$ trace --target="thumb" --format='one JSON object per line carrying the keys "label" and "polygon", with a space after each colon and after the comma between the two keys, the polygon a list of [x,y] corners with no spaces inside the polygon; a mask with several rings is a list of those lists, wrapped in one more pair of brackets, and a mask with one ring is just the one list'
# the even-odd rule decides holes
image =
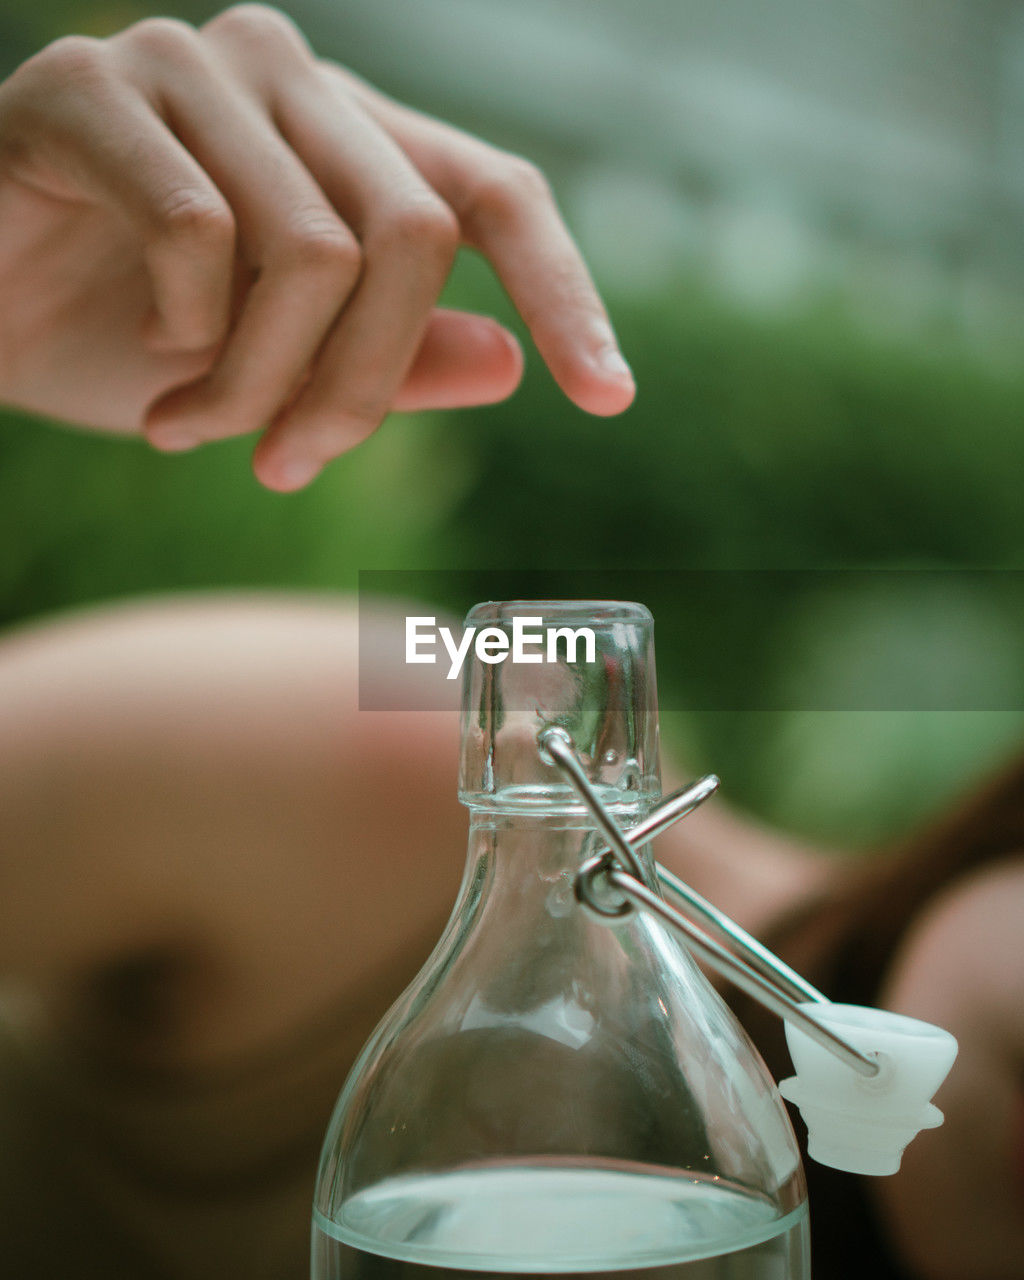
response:
{"label": "thumb", "polygon": [[520,383],[523,369],[522,351],[514,335],[490,317],[461,311],[435,309],[431,314],[423,341],[392,408],[401,411],[464,407],[493,403],[509,397]]}

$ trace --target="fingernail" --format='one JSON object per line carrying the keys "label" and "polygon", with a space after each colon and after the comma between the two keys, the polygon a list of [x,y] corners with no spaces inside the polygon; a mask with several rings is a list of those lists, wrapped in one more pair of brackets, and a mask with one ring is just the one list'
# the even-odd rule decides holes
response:
{"label": "fingernail", "polygon": [[150,428],[147,433],[147,438],[153,446],[162,451],[169,452],[183,452],[197,447],[201,442],[200,438],[187,429],[172,423]]}
{"label": "fingernail", "polygon": [[616,346],[609,346],[600,350],[594,358],[595,365],[602,374],[620,379],[634,381],[634,376],[630,367]]}
{"label": "fingernail", "polygon": [[314,479],[322,469],[322,465],[316,461],[308,459],[291,459],[281,465],[278,471],[282,484],[289,490],[302,488]]}

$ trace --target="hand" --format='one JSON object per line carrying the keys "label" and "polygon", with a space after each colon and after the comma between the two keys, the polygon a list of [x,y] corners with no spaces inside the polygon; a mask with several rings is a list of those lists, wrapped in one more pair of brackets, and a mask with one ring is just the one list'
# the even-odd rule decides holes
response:
{"label": "hand", "polygon": [[157,448],[172,451],[261,429],[253,466],[261,482],[278,491],[302,488],[330,460],[368,437],[390,410],[482,404],[510,395],[521,375],[521,354],[513,336],[489,318],[434,307],[459,244],[471,245],[491,260],[560,386],[582,409],[604,415],[623,410],[634,388],[591,280],[539,172],[523,160],[391,101],[348,72],[315,58],[292,22],[274,9],[249,4],[227,10],[198,30],[167,18],[142,21],[106,41],[66,36],[23,64],[0,89],[0,400],[87,426],[144,434]]}

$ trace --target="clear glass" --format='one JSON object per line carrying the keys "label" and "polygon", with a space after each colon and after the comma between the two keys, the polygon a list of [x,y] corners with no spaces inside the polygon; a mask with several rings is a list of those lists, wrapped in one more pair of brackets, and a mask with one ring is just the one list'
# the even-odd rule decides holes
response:
{"label": "clear glass", "polygon": [[[514,638],[518,626],[524,635],[554,632],[556,661],[491,664],[477,660],[465,666],[459,796],[469,806],[497,804],[503,809],[582,810],[573,792],[537,752],[537,736],[545,728],[556,724],[570,733],[592,783],[598,788],[606,805],[621,812],[648,808],[660,795],[657,699],[653,649],[653,618],[641,605],[614,602],[576,601],[512,601],[477,605],[466,617],[466,627],[496,628]],[[570,641],[568,634],[583,628],[594,634],[592,662],[580,638]],[[547,646],[523,644],[534,658]]]}
{"label": "clear glass", "polygon": [[314,1280],[373,1280],[421,1273],[538,1274],[643,1272],[670,1280],[745,1280],[809,1276],[805,1189],[796,1143],[778,1092],[750,1042],[678,941],[656,920],[638,911],[612,925],[592,919],[574,900],[574,872],[597,846],[590,822],[553,768],[537,762],[536,732],[550,722],[568,727],[625,827],[640,819],[657,797],[657,734],[650,617],[640,606],[519,602],[479,607],[509,626],[516,609],[601,622],[600,658],[585,671],[535,668],[534,695],[522,697],[525,673],[479,663],[466,676],[461,797],[471,806],[469,853],[462,889],[446,931],[426,966],[380,1025],[349,1076],[326,1135],[314,1206],[312,1272]]}

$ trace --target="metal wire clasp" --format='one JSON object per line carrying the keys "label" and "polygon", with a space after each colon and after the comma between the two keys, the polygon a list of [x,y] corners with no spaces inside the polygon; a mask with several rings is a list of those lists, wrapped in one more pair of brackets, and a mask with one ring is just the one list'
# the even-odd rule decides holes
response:
{"label": "metal wire clasp", "polygon": [[697,956],[779,1017],[798,1024],[806,1034],[862,1076],[875,1077],[880,1069],[875,1055],[862,1052],[803,1008],[801,1002],[828,1004],[827,997],[745,930],[660,864],[654,864],[657,881],[699,918],[700,924],[668,903],[648,881],[637,850],[692,811],[717,790],[719,779],[710,774],[669,797],[629,831],[621,830],[590,782],[570,734],[561,726],[550,726],[537,735],[540,757],[562,773],[591,815],[608,846],[581,864],[573,885],[578,902],[595,918],[610,924],[628,917],[636,907],[655,915],[683,937]]}

